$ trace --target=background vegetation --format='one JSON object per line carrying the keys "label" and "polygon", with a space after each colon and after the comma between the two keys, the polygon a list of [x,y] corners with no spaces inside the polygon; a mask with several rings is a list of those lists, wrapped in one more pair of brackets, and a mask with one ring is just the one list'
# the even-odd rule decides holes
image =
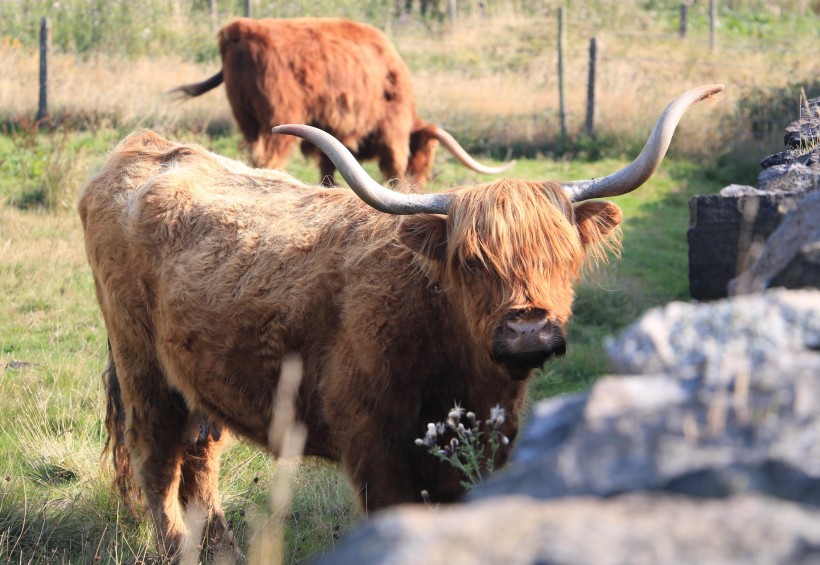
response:
{"label": "background vegetation", "polygon": [[[443,18],[398,13],[392,1],[253,2],[254,16],[342,16],[372,23],[387,32],[413,71],[420,115],[445,127],[485,160],[519,158],[513,174],[523,178],[580,178],[605,175],[635,156],[662,107],[675,95],[695,85],[722,81],[728,89],[717,101],[699,105],[687,115],[658,174],[640,191],[618,199],[625,213],[623,254],[579,286],[568,357],[545,367],[533,380],[532,399],[582,389],[607,371],[600,338],[622,328],[650,306],[688,298],[686,229],[689,197],[733,183],[755,183],[759,159],[782,148],[782,127],[798,116],[800,95],[819,96],[820,3],[816,1],[720,1],[718,51],[708,49],[707,1],[690,2],[688,39],[677,37],[679,4],[670,0],[567,0],[567,137],[559,131],[556,66],[557,2],[491,1],[461,0],[455,26]],[[105,334],[84,255],[81,230],[74,206],[78,190],[118,140],[135,128],[149,126],[174,139],[200,142],[218,152],[245,160],[222,88],[183,105],[163,94],[171,87],[209,77],[219,66],[213,34],[216,27],[242,11],[241,2],[219,1],[216,21],[210,18],[207,1],[5,0],[0,9],[0,391],[0,562],[31,563],[134,563],[148,560],[153,550],[147,518],[126,514],[109,488],[111,470],[98,458],[103,444],[101,371],[105,355]],[[297,562],[329,549],[362,516],[344,479],[329,464],[304,460],[297,475],[284,561]],[[221,484],[227,512],[244,544],[265,527],[268,491],[278,469],[271,459],[238,441],[226,454]],[[51,17],[54,43],[50,121],[36,124],[38,18]],[[587,42],[594,35],[599,45],[597,128],[593,137],[581,134],[586,104]],[[483,181],[440,153],[430,190]],[[317,180],[316,167],[295,155],[287,169],[308,182]]]}

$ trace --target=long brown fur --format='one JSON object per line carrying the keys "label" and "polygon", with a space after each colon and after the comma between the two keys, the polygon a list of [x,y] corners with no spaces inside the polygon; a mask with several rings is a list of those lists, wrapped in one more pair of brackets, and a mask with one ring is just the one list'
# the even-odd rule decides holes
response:
{"label": "long brown fur", "polygon": [[[108,424],[119,485],[126,484],[131,469],[154,521],[159,545],[165,556],[176,556],[185,534],[181,512],[192,505],[208,510],[210,546],[232,548],[216,485],[220,449],[225,435],[189,433],[202,420],[266,447],[274,394],[283,357],[296,351],[305,362],[296,415],[309,429],[305,453],[339,461],[367,509],[420,500],[422,488],[437,502],[454,501],[462,492],[459,473],[413,444],[429,422],[440,420],[456,402],[483,416],[499,403],[508,413],[502,432],[514,439],[528,381],[492,358],[495,327],[516,311],[542,310],[561,329],[570,317],[574,282],[587,258],[599,257],[605,245],[615,245],[621,210],[609,203],[589,202],[573,206],[557,185],[508,179],[479,186],[455,188],[450,215],[388,216],[369,207],[349,190],[304,185],[283,172],[249,168],[195,146],[169,142],[148,130],[128,136],[112,153],[102,170],[82,191],[79,204],[87,254],[111,345]],[[498,464],[507,458],[508,447],[502,448]]]}
{"label": "long brown fur", "polygon": [[[319,127],[343,142],[359,160],[376,159],[385,178],[423,184],[429,175],[437,141],[430,133],[433,126],[418,118],[410,73],[406,65],[385,35],[374,27],[346,20],[330,18],[255,19],[239,18],[220,29],[218,38],[222,60],[222,71],[203,82],[179,87],[173,90],[196,97],[224,82],[229,102],[242,134],[250,147],[253,162],[257,167],[279,168],[283,166],[296,141],[293,137],[271,134],[271,128],[280,124],[301,123]],[[306,141],[302,146],[303,153],[315,156],[319,165],[322,182],[332,186],[335,166]]]}

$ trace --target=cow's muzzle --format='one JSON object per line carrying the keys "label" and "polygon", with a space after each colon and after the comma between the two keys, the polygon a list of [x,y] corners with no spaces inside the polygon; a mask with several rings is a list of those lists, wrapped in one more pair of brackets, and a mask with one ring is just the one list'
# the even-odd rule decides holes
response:
{"label": "cow's muzzle", "polygon": [[561,325],[549,319],[546,311],[539,309],[527,309],[510,313],[495,327],[493,338],[493,359],[507,368],[515,380],[525,379],[532,369],[540,367],[547,361],[557,356],[564,356],[566,349],[565,331]]}

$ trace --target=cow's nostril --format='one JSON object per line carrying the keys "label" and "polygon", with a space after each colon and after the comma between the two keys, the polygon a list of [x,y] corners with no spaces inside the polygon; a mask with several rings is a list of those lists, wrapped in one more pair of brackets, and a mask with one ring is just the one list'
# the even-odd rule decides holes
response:
{"label": "cow's nostril", "polygon": [[546,317],[536,320],[527,320],[523,321],[519,320],[509,320],[506,325],[507,335],[508,338],[515,338],[519,336],[538,333],[542,331],[547,327],[549,323],[548,319]]}
{"label": "cow's nostril", "polygon": [[519,334],[513,327],[511,327],[508,322],[506,329],[505,327],[504,335],[504,339],[509,340],[513,340],[517,338]]}

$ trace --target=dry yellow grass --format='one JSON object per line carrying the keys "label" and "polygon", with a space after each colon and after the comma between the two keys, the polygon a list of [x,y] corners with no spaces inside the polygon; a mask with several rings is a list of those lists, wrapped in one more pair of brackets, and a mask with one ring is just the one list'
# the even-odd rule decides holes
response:
{"label": "dry yellow grass", "polygon": [[[86,59],[63,53],[53,53],[51,61],[50,110],[58,115],[62,111],[116,116],[120,122],[137,125],[151,123],[173,128],[183,121],[202,123],[221,120],[229,123],[232,119],[222,86],[208,95],[182,103],[166,93],[170,89],[181,84],[201,80],[214,73],[218,68],[217,64],[199,65],[178,57],[163,57],[143,58],[135,61],[99,54]],[[39,54],[30,50],[9,45],[0,45],[0,113],[8,115],[31,115],[36,111],[39,75]]]}
{"label": "dry yellow grass", "polygon": [[[569,19],[565,55],[565,85],[567,121],[571,136],[582,130],[586,113],[588,36],[596,35],[599,51],[595,118],[598,131],[607,133],[640,132],[648,129],[665,103],[681,92],[696,85],[719,82],[727,85],[720,103],[707,112],[695,112],[682,123],[682,151],[686,151],[686,131],[698,131],[698,138],[723,143],[718,126],[720,117],[734,112],[734,102],[751,87],[779,87],[820,75],[820,61],[799,48],[773,54],[749,38],[722,38],[718,53],[712,54],[704,37],[691,37],[688,41],[639,29],[632,34],[594,29],[589,22]],[[391,37],[412,67],[420,114],[426,119],[448,126],[469,121],[491,138],[529,140],[553,136],[559,129],[556,37],[557,27],[553,15],[528,19],[513,14],[484,19],[477,16],[462,20],[454,29],[435,35],[417,27],[392,26]],[[164,93],[179,84],[202,80],[218,70],[218,61],[198,65],[179,56],[142,58],[135,61],[99,54],[86,59],[56,52],[52,61],[51,110],[115,116],[119,123],[148,126],[169,130],[214,122],[234,127],[223,86],[201,97],[181,103]],[[0,115],[32,114],[36,108],[39,56],[32,50],[6,43],[0,49]],[[793,46],[801,47],[801,38],[794,38]],[[806,37],[810,45],[817,37]]]}
{"label": "dry yellow grass", "polygon": [[[699,84],[722,83],[727,86],[719,104],[705,112],[694,112],[682,123],[679,148],[686,151],[686,132],[698,132],[699,143],[710,138],[717,144],[724,142],[719,130],[720,118],[734,112],[736,101],[754,87],[776,88],[820,76],[820,61],[803,50],[800,38],[794,38],[796,50],[783,46],[776,54],[750,40],[724,41],[713,54],[705,38],[694,37],[684,41],[671,34],[642,33],[628,34],[592,29],[586,25],[568,31],[565,46],[565,104],[570,135],[582,130],[586,113],[587,97],[589,36],[596,36],[598,52],[595,121],[598,130],[609,133],[643,131],[650,128],[664,104],[683,91]],[[557,27],[553,18],[541,19],[543,48],[532,54],[516,69],[504,72],[493,71],[494,55],[503,56],[504,42],[495,37],[501,28],[508,33],[533,34],[534,23],[511,17],[501,21],[476,18],[463,24],[436,44],[420,42],[415,37],[398,34],[394,38],[400,51],[412,59],[421,52],[436,50],[450,54],[466,48],[479,52],[471,65],[456,71],[420,68],[414,69],[415,88],[418,94],[420,111],[425,118],[444,123],[461,114],[499,116],[502,121],[522,115],[537,117],[527,124],[533,137],[540,131],[555,132],[560,128],[557,65]],[[806,43],[817,46],[816,38],[806,37]]]}

